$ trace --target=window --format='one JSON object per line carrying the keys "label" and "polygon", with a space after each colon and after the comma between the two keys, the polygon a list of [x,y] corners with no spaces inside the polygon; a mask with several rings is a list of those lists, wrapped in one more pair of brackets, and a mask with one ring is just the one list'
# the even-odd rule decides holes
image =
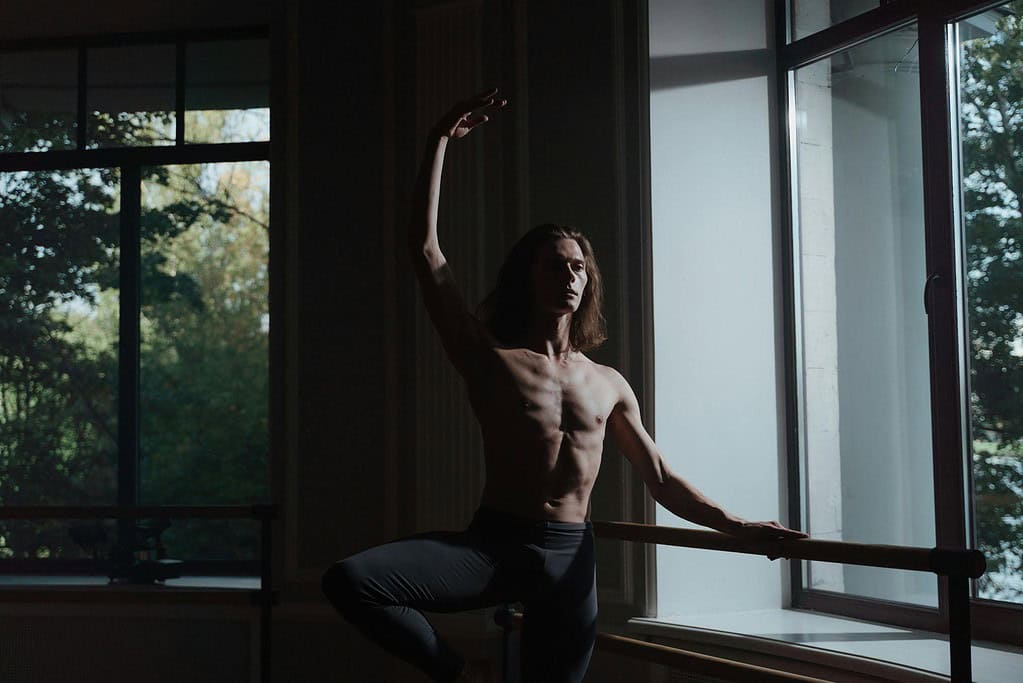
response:
{"label": "window", "polygon": [[[926,278],[919,87],[916,25],[910,25],[796,70],[793,76],[795,131],[795,221],[798,363],[801,373],[800,409],[807,531],[817,539],[898,545],[935,546],[927,319],[922,302],[922,284]],[[937,607],[936,578],[922,573],[827,563],[807,563],[805,583],[809,588]]]}
{"label": "window", "polygon": [[86,51],[87,73],[86,77],[87,127],[86,148],[136,146],[171,145],[175,144],[175,43],[165,44],[98,47]]}
{"label": "window", "polygon": [[3,53],[0,63],[0,82],[3,86],[3,96],[0,100],[0,152],[25,152],[67,149],[74,149],[76,145],[78,120],[77,113],[77,91],[79,54],[77,49],[39,49]]}
{"label": "window", "polygon": [[813,34],[824,28],[841,23],[846,20],[859,16],[884,4],[883,0],[830,0],[822,2],[821,0],[792,0],[790,11],[791,32],[792,38],[798,40]]}
{"label": "window", "polygon": [[976,583],[977,598],[1023,604],[1023,263],[1020,259],[1023,230],[1019,204],[1023,186],[1019,175],[1023,149],[1023,3],[1012,2],[966,19],[955,24],[958,93],[961,206],[961,240],[963,248],[965,342],[969,382],[970,441],[972,484],[973,542],[988,558],[988,573]]}
{"label": "window", "polygon": [[[268,499],[269,259],[269,49],[265,29],[75,41],[0,49],[0,321],[0,505],[181,504],[249,504]],[[119,532],[116,522],[79,523],[0,521],[0,560],[12,568],[47,558],[47,567],[105,556]],[[226,561],[223,567],[253,568],[259,529],[254,522],[223,520],[174,520],[161,537],[169,557],[195,562]]]}
{"label": "window", "polygon": [[[973,585],[974,637],[1017,643],[1023,598],[1023,273],[1018,175],[1023,136],[1023,3],[962,2],[944,8],[911,3],[864,9],[856,22],[842,22],[824,12],[815,19],[794,1],[789,12],[811,43],[780,48],[780,62],[787,89],[792,272],[789,283],[793,312],[795,434],[790,466],[799,473],[793,506],[814,537],[909,546],[972,545],[988,556],[988,573]],[[873,568],[803,563],[793,575],[794,605],[938,630],[946,624],[948,607],[934,577]]]}

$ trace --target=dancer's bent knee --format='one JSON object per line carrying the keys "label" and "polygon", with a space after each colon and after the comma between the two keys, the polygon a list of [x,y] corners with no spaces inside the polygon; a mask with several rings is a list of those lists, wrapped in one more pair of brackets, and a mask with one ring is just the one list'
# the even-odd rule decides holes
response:
{"label": "dancer's bent knee", "polygon": [[340,561],[330,566],[321,578],[321,590],[340,615],[349,620],[358,615],[365,606],[361,597],[360,582],[351,570],[350,564]]}

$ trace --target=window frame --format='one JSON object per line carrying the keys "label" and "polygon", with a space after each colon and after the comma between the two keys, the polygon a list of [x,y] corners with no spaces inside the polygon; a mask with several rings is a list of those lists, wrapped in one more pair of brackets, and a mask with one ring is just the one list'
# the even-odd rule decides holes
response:
{"label": "window frame", "polygon": [[[162,31],[0,41],[0,53],[77,49],[78,60],[76,149],[0,153],[0,172],[53,171],[89,168],[120,168],[120,264],[119,283],[117,507],[139,505],[139,405],[141,286],[140,259],[141,171],[143,167],[250,161],[265,161],[273,167],[271,142],[279,126],[274,82],[279,76],[275,60],[271,28],[266,24],[213,29]],[[174,44],[175,48],[175,145],[87,148],[87,50],[96,48]],[[271,122],[271,140],[253,142],[185,143],[185,48],[190,43],[264,39],[271,54],[269,73]],[[104,574],[108,560],[56,559],[14,559],[0,562],[0,574]],[[281,412],[281,403],[271,398],[282,384],[281,363],[276,360],[281,348],[279,326],[271,326],[268,343],[270,431],[266,475],[268,490],[272,489],[270,454],[274,449],[274,416]],[[185,560],[181,566],[183,575],[257,575],[261,572],[259,555],[250,560]],[[267,300],[272,320],[277,312],[279,264],[269,256],[275,251],[274,227],[279,211],[272,210],[268,271],[270,295]],[[132,524],[131,520],[118,520],[118,537],[128,537]],[[272,208],[278,195],[272,188],[278,184],[271,169]],[[254,504],[266,501],[245,501]]]}
{"label": "window frame", "polygon": [[[956,92],[949,86],[954,55],[948,42],[949,25],[970,15],[1004,4],[1006,0],[893,0],[867,12],[791,43],[790,1],[775,0],[778,157],[781,170],[782,256],[786,373],[785,405],[788,460],[789,519],[793,525],[803,522],[804,510],[798,388],[801,377],[796,361],[797,350],[794,266],[794,140],[788,119],[793,107],[793,77],[796,69],[915,22],[918,27],[920,62],[920,89],[925,242],[928,281],[935,285],[921,290],[928,312],[936,545],[959,548],[970,538],[967,488],[971,475],[965,457],[967,425],[964,410],[966,380],[961,356],[966,340],[959,324],[960,255],[956,235],[957,178],[952,168],[958,157],[952,125]],[[804,588],[802,561],[791,565],[790,584],[793,607],[945,633],[950,629],[946,577],[939,577],[937,609]],[[971,626],[974,638],[1023,645],[1023,606],[975,598],[975,584],[971,591]]]}

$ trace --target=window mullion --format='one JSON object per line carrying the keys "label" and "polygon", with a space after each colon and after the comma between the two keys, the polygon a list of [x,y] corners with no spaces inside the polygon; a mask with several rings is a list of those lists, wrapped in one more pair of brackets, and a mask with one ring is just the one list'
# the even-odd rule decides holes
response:
{"label": "window mullion", "polygon": [[179,146],[185,144],[185,91],[186,65],[185,56],[186,44],[183,38],[179,38],[176,44],[176,66],[175,89],[175,104],[176,114],[175,125],[176,129],[175,136],[175,144]]}
{"label": "window mullion", "polygon": [[922,127],[924,214],[927,273],[933,284],[928,290],[932,428],[934,467],[936,545],[950,547],[966,547],[966,527],[964,498],[962,409],[958,343],[956,261],[952,204],[954,191],[952,173],[950,113],[948,109],[948,83],[945,22],[937,12],[921,14],[919,26],[920,88]]}
{"label": "window mullion", "polygon": [[[139,366],[140,270],[140,223],[141,191],[140,166],[128,165],[121,168],[120,253],[119,377],[119,413],[118,504],[123,505],[134,505],[138,503],[139,477]],[[123,541],[125,529],[134,523],[130,520],[122,520],[120,527]]]}
{"label": "window mullion", "polygon": [[[792,108],[792,72],[781,58],[775,61],[776,109],[776,154],[781,171],[778,201],[782,217],[778,224],[781,234],[775,238],[781,244],[783,301],[785,382],[785,421],[787,469],[788,515],[786,523],[791,528],[806,530],[806,520],[803,513],[803,498],[805,494],[802,471],[800,439],[799,396],[798,388],[799,374],[796,349],[798,341],[795,299],[796,294],[793,187],[795,183],[792,147],[794,143],[794,133],[789,124]],[[775,7],[775,52],[781,54],[787,44],[789,35],[788,2],[776,2]],[[804,586],[803,581],[805,561],[790,562],[790,585],[792,606],[798,606]]]}
{"label": "window mullion", "polygon": [[88,56],[87,48],[82,44],[78,49],[78,60],[77,125],[76,146],[77,150],[81,151],[85,149],[87,118],[86,112],[87,108],[88,66],[87,62]]}

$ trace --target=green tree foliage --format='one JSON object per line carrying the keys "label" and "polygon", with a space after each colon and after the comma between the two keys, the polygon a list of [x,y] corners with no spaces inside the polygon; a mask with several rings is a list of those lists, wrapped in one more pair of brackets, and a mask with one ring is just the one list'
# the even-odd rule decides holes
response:
{"label": "green tree foliage", "polygon": [[993,35],[965,42],[962,58],[962,141],[968,317],[971,346],[970,366],[975,521],[978,546],[989,559],[989,572],[980,582],[981,596],[1019,601],[1023,596],[1019,588],[1023,570],[1023,262],[1020,258],[1023,233],[1020,205],[1023,183],[1023,1],[1008,4],[1009,14],[998,21]]}
{"label": "green tree foliage", "polygon": [[[269,167],[260,163],[154,168],[155,175],[143,183],[143,261],[154,264],[155,276],[143,281],[141,409],[142,496],[146,502],[166,504],[243,504],[267,499],[268,375],[267,370],[268,220],[265,201],[254,209],[259,194],[265,194],[266,182],[253,177]],[[185,547],[206,557],[255,556],[255,535],[227,530],[230,525],[205,523],[201,532],[197,525],[177,525],[166,533],[167,548]]]}
{"label": "green tree foliage", "polygon": [[[114,494],[117,428],[116,400],[117,348],[109,343],[90,344],[78,334],[76,310],[98,307],[103,292],[113,295],[115,306],[119,247],[117,217],[111,213],[111,187],[118,185],[116,168],[95,172],[85,171],[8,174],[0,180],[0,382],[0,504],[109,503]],[[7,523],[1,533],[0,555],[45,555],[66,545],[66,536],[54,537],[52,532],[34,535],[32,525]],[[116,315],[112,321],[116,341]]]}
{"label": "green tree foliage", "polygon": [[[268,163],[144,168],[142,230],[142,354],[141,399],[142,503],[253,503],[267,498],[267,345]],[[0,504],[89,504],[116,502],[118,325],[120,248],[118,169],[85,169],[69,171],[0,174]],[[236,523],[176,523],[164,540],[175,557],[253,557],[255,528]],[[0,557],[76,556],[67,525],[0,522]],[[95,130],[101,146],[159,144],[173,128],[168,114],[107,116]],[[24,114],[0,131],[5,151],[39,150],[41,138],[74,144],[66,116]]]}

